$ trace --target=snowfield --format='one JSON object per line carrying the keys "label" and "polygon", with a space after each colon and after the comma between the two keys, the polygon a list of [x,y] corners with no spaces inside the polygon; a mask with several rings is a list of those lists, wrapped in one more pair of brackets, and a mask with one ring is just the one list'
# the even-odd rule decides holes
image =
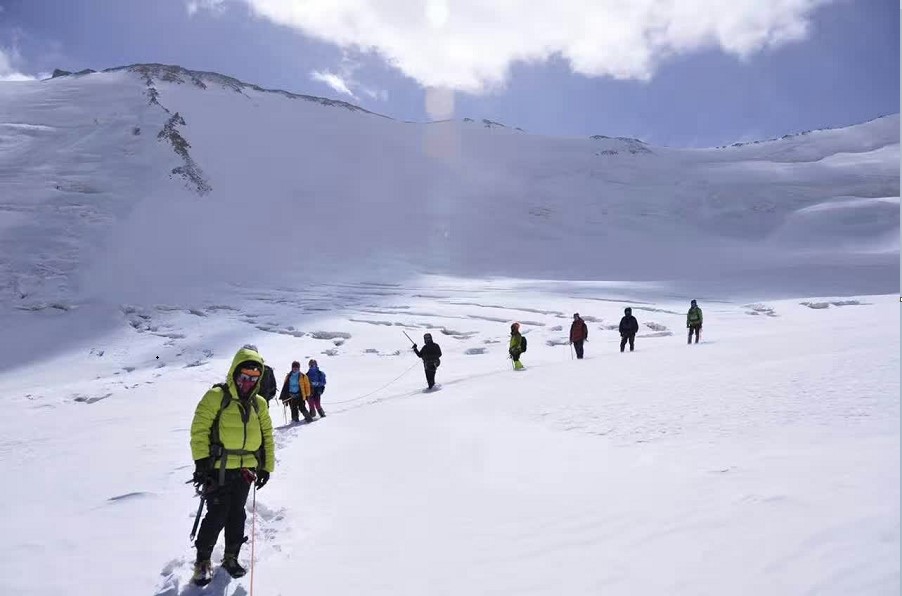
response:
{"label": "snowfield", "polygon": [[[0,460],[6,473],[0,595],[249,595],[251,577],[231,581],[222,572],[203,591],[187,585],[194,553],[187,537],[196,511],[187,434],[194,408],[207,387],[221,380],[237,347],[254,342],[281,381],[291,361],[316,358],[328,376],[324,420],[290,427],[275,405],[277,464],[270,483],[256,494],[254,594],[786,594],[894,594],[900,592],[899,287],[899,115],[850,127],[725,148],[690,150],[654,147],[633,139],[541,137],[482,121],[405,124],[343,104],[254,88],[219,75],[145,66],[96,74],[0,85],[0,387],[8,408],[0,421]],[[437,391],[429,392],[404,330],[418,342],[430,331],[444,350]],[[519,321],[529,340],[524,372],[513,372],[505,350],[512,321]],[[620,354],[616,325],[628,305],[641,324],[634,353]],[[590,325],[585,361],[573,360],[566,338],[574,311]],[[705,310],[701,344],[686,346],[685,314],[691,297]]]}

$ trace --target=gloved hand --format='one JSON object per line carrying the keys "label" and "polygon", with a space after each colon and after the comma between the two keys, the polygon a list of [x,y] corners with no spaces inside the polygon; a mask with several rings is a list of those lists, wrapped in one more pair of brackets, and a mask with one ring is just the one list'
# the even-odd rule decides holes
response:
{"label": "gloved hand", "polygon": [[414,351],[418,350],[417,349],[417,345],[415,344],[413,344],[412,349]]}
{"label": "gloved hand", "polygon": [[201,486],[207,483],[212,478],[214,469],[214,464],[212,456],[195,460],[195,470],[193,476],[193,481],[196,486]]}
{"label": "gloved hand", "polygon": [[265,486],[268,481],[270,477],[270,473],[263,469],[257,471],[255,486],[257,489],[261,489]]}

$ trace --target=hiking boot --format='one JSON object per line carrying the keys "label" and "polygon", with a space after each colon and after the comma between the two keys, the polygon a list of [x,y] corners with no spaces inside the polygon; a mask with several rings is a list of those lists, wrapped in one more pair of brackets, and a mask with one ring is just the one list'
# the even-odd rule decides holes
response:
{"label": "hiking boot", "polygon": [[212,566],[210,560],[199,560],[195,562],[193,575],[191,581],[194,584],[198,586],[204,586],[208,584],[212,581]]}
{"label": "hiking boot", "polygon": [[238,578],[242,577],[246,574],[247,570],[238,563],[237,555],[229,554],[224,554],[222,562],[222,568],[226,570],[232,578]]}
{"label": "hiking boot", "polygon": [[319,415],[321,418],[326,417],[326,415],[322,409],[319,410]]}

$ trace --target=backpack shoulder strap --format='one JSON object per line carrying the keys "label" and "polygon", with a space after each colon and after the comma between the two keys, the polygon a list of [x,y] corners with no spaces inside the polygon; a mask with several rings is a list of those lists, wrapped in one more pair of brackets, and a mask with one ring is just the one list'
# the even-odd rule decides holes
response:
{"label": "backpack shoulder strap", "polygon": [[228,405],[231,400],[231,395],[227,383],[217,383],[211,387],[221,389],[222,394],[222,398],[220,407],[215,416],[211,428],[211,434],[210,441],[211,445],[220,445],[219,428],[219,424],[222,413],[228,406]]}

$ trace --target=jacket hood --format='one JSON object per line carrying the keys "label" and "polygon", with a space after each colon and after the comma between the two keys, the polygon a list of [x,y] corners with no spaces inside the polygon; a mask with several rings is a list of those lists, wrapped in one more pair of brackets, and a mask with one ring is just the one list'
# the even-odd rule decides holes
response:
{"label": "jacket hood", "polygon": [[[237,398],[239,394],[237,386],[234,380],[235,373],[241,364],[248,362],[252,362],[258,365],[262,373],[264,371],[264,362],[262,356],[257,352],[246,347],[243,347],[237,351],[234,357],[227,376],[226,382],[232,395]],[[252,394],[256,393],[264,376],[261,374],[259,379],[253,390]]]}

